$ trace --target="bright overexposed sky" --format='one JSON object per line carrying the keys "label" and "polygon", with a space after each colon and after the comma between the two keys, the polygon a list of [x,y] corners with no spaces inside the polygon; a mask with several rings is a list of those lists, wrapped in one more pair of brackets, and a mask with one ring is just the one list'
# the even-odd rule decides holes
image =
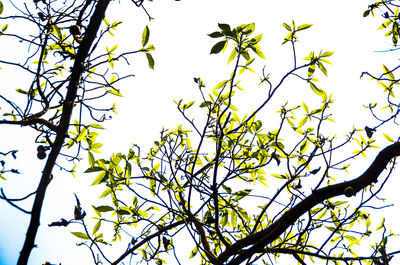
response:
{"label": "bright overexposed sky", "polygon": [[[360,80],[361,71],[380,72],[382,62],[392,66],[398,61],[393,54],[374,52],[390,47],[390,42],[383,37],[384,32],[376,30],[382,20],[362,17],[362,13],[373,1],[360,0],[356,1],[295,0],[277,1],[251,0],[183,0],[178,2],[170,0],[156,0],[144,3],[153,20],[149,22],[145,13],[130,1],[112,2],[107,12],[108,21],[123,21],[115,37],[110,40],[110,47],[118,43],[120,50],[140,48],[142,32],[147,24],[150,29],[150,42],[157,48],[153,54],[155,61],[155,71],[148,69],[145,55],[136,55],[122,71],[133,73],[135,77],[121,84],[120,88],[124,97],[116,99],[119,113],[104,125],[107,129],[98,139],[104,146],[102,150],[105,158],[113,152],[126,152],[133,142],[149,147],[163,126],[170,128],[184,122],[172,100],[181,98],[187,101],[198,99],[198,92],[192,78],[200,76],[211,89],[220,81],[227,78],[233,67],[226,64],[228,55],[210,55],[210,50],[215,41],[206,35],[217,30],[217,23],[227,23],[232,26],[254,22],[258,33],[264,33],[260,45],[267,59],[255,70],[259,73],[264,63],[273,83],[292,67],[291,46],[281,44],[287,32],[282,26],[283,22],[290,23],[292,19],[299,25],[306,23],[314,24],[311,28],[298,34],[300,41],[297,46],[300,58],[307,56],[310,51],[335,51],[330,59],[333,64],[328,66],[328,78],[320,77],[322,87],[335,98],[334,109],[337,134],[341,137],[355,125],[361,129],[372,119],[362,105],[375,100],[380,91],[376,84],[364,78]],[[93,199],[98,197],[98,189],[89,186],[94,176],[80,174],[74,179],[68,173],[55,169],[55,177],[48,189],[37,240],[38,248],[33,250],[29,264],[41,264],[47,260],[53,263],[70,264],[91,264],[92,260],[89,251],[83,247],[74,247],[75,238],[67,228],[50,228],[46,225],[61,218],[67,218],[66,213],[73,213],[74,200],[73,193]],[[18,130],[23,137],[10,148],[20,150],[18,166],[24,174],[5,181],[0,180],[0,185],[11,196],[34,190],[45,162],[36,159],[36,151],[31,148],[33,142],[28,129],[14,128],[5,132],[1,126],[0,135],[14,136]],[[15,264],[22,245],[28,222],[28,217],[0,200],[0,264]],[[306,101],[310,92],[308,86],[298,87],[288,84],[278,94],[277,107],[286,101],[299,102]],[[257,95],[263,92],[256,86],[248,88],[249,96],[243,95],[243,101],[237,104],[245,107],[260,101]],[[360,169],[354,168],[355,174],[361,174],[374,158],[372,154],[360,162]],[[0,37],[1,53],[22,53],[13,47],[4,47]],[[93,202],[80,199],[86,210],[90,214]],[[388,216],[388,224],[398,225],[396,218]],[[0,79],[9,78],[0,71]],[[7,146],[1,142],[0,147]]]}

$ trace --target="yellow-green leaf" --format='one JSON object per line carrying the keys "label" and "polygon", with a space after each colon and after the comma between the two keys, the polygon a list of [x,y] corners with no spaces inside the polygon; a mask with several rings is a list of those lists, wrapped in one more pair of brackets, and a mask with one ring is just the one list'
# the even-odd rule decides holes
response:
{"label": "yellow-green leaf", "polygon": [[71,232],[73,235],[79,238],[87,240],[90,238],[84,233],[80,232]]}
{"label": "yellow-green leaf", "polygon": [[390,142],[394,142],[394,141],[390,136],[385,133],[383,133],[383,136]]}
{"label": "yellow-green leaf", "polygon": [[143,31],[142,36],[142,45],[143,47],[147,44],[149,40],[150,32],[148,27],[147,25]]}

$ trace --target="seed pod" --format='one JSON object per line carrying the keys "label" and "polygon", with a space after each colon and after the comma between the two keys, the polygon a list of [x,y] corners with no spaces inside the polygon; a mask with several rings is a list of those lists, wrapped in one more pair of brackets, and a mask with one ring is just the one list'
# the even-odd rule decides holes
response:
{"label": "seed pod", "polygon": [[39,145],[37,148],[37,151],[40,152],[45,152],[45,147],[43,145]]}
{"label": "seed pod", "polygon": [[351,186],[347,186],[344,190],[344,194],[346,197],[350,197],[354,195],[354,193],[355,193],[353,188]]}
{"label": "seed pod", "polygon": [[38,15],[41,21],[45,21],[46,20],[46,16],[41,12],[39,12]]}
{"label": "seed pod", "polygon": [[81,34],[81,30],[80,26],[76,25],[72,25],[69,29],[71,34],[75,36],[75,35],[79,35]]}
{"label": "seed pod", "polygon": [[38,151],[37,156],[40,160],[42,160],[46,158],[46,153],[43,151]]}

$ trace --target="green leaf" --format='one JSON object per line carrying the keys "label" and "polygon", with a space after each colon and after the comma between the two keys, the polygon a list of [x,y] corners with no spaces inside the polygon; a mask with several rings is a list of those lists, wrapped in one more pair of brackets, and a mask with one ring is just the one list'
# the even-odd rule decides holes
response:
{"label": "green leaf", "polygon": [[234,193],[234,195],[237,196],[233,199],[236,201],[238,201],[248,195],[252,190],[250,189],[244,189],[246,190],[239,191]]}
{"label": "green leaf", "polygon": [[394,141],[390,136],[385,133],[383,133],[383,136],[390,142],[394,142]]}
{"label": "green leaf", "polygon": [[351,245],[355,244],[359,245],[359,241],[354,237],[350,235],[345,235],[344,237],[351,242]]}
{"label": "green leaf", "polygon": [[147,25],[143,31],[142,36],[142,45],[143,47],[147,44],[149,40],[150,32],[148,27]]}
{"label": "green leaf", "polygon": [[368,229],[371,224],[371,221],[369,215],[366,221],[366,226]]}
{"label": "green leaf", "polygon": [[25,90],[21,89],[16,89],[17,92],[22,94],[26,94],[24,95],[28,94]]}
{"label": "green leaf", "polygon": [[99,129],[104,129],[104,127],[98,124],[91,124],[88,126],[94,128]]}
{"label": "green leaf", "polygon": [[305,124],[308,118],[307,116],[301,119],[303,120],[300,121],[298,126],[296,127],[300,128]]}
{"label": "green leaf", "polygon": [[106,171],[102,171],[96,178],[91,185],[97,185],[105,181],[108,177],[108,172]]}
{"label": "green leaf", "polygon": [[78,232],[71,232],[73,235],[79,238],[87,240],[89,239],[88,235],[84,234],[86,233]]}
{"label": "green leaf", "polygon": [[93,229],[92,235],[95,235],[97,233],[101,226],[101,220],[99,220],[95,225]]}
{"label": "green leaf", "polygon": [[302,24],[304,25],[300,25],[297,29],[297,31],[300,31],[311,27],[313,24]]}
{"label": "green leaf", "polygon": [[212,102],[210,101],[205,101],[201,103],[200,106],[201,108],[211,106],[212,104]]}
{"label": "green leaf", "polygon": [[114,45],[109,51],[107,48],[108,52],[109,54],[110,52],[110,54],[118,48],[118,45]]}
{"label": "green leaf", "polygon": [[323,97],[327,96],[326,95],[326,93],[321,89],[316,86],[313,82],[309,82],[310,84],[310,86],[314,92],[315,93],[320,96]]}
{"label": "green leaf", "polygon": [[104,206],[93,207],[98,211],[101,212],[105,212],[114,211],[114,208],[110,206],[106,205],[102,205]]}
{"label": "green leaf", "polygon": [[283,25],[288,31],[292,31],[291,27],[287,24],[285,23],[283,23]]}
{"label": "green leaf", "polygon": [[303,154],[304,154],[304,153],[307,149],[309,145],[309,141],[307,140],[303,141],[303,142],[300,147],[300,153]]}
{"label": "green leaf", "polygon": [[323,57],[328,57],[334,54],[334,52],[330,51],[326,51],[328,52],[324,52],[321,56],[320,54],[321,59]]}
{"label": "green leaf", "polygon": [[265,55],[263,54],[259,48],[252,46],[251,47],[254,53],[260,57],[260,58],[265,59],[266,59]]}
{"label": "green leaf", "polygon": [[370,13],[370,10],[366,10],[365,12],[364,10],[363,17],[367,17]]}
{"label": "green leaf", "polygon": [[60,28],[55,24],[52,24],[52,31],[56,33],[56,35],[59,40],[62,40],[62,36]]}
{"label": "green leaf", "polygon": [[[220,88],[225,86],[229,81],[230,80],[224,80],[220,82],[215,86],[214,90],[216,90]],[[218,96],[217,94],[216,96]]]}
{"label": "green leaf", "polygon": [[2,31],[3,32],[7,30],[8,26],[8,24],[5,24],[2,28],[1,32]]}
{"label": "green leaf", "polygon": [[326,77],[328,75],[327,72],[326,68],[324,67],[322,63],[319,63],[317,64],[319,68],[324,74]]}
{"label": "green leaf", "polygon": [[95,163],[95,159],[92,153],[89,151],[88,154],[89,166],[90,164],[91,168],[94,168]]}
{"label": "green leaf", "polygon": [[221,41],[215,44],[212,48],[210,54],[217,54],[222,51],[222,50],[225,46],[227,44],[227,40],[222,40],[224,41]]}
{"label": "green leaf", "polygon": [[186,109],[190,108],[195,102],[196,101],[191,101],[191,102],[184,104],[182,107],[183,110]]}
{"label": "green leaf", "polygon": [[228,223],[228,214],[227,210],[224,210],[223,213],[222,218],[221,216],[220,223],[221,227],[225,227]]}
{"label": "green leaf", "polygon": [[91,173],[96,172],[103,171],[103,168],[99,167],[91,167],[84,171],[84,173]]}
{"label": "green leaf", "polygon": [[198,254],[198,250],[197,245],[191,252],[189,258],[194,258],[192,257],[196,256],[197,252]]}
{"label": "green leaf", "polygon": [[113,88],[114,89],[107,90],[108,93],[121,97],[123,97],[123,95],[117,90]]}
{"label": "green leaf", "polygon": [[232,210],[231,213],[231,224],[234,229],[237,225],[237,218],[238,216],[235,210]]}
{"label": "green leaf", "polygon": [[151,54],[147,52],[146,55],[148,62],[148,66],[149,64],[150,69],[154,69],[154,60]]}
{"label": "green leaf", "polygon": [[391,71],[384,65],[383,64],[383,68],[385,75],[386,75],[390,78],[389,79],[393,80],[395,79],[393,74],[392,71]]}
{"label": "green leaf", "polygon": [[3,12],[4,7],[2,2],[0,0],[0,16]]}
{"label": "green leaf", "polygon": [[287,179],[285,175],[282,175],[273,173],[272,175],[271,173],[271,176],[281,179]]}
{"label": "green leaf", "polygon": [[250,40],[251,44],[253,44],[253,45],[258,43],[262,38],[263,34],[260,34]]}
{"label": "green leaf", "polygon": [[228,65],[234,58],[235,60],[235,58],[237,54],[237,49],[235,48],[231,53],[228,59]]}
{"label": "green leaf", "polygon": [[231,29],[229,25],[227,24],[222,23],[218,23],[218,27],[222,30],[226,32],[231,32]]}
{"label": "green leaf", "polygon": [[83,140],[85,140],[87,129],[84,127],[83,127],[80,132],[78,137],[77,138],[77,142],[79,142]]}
{"label": "green leaf", "polygon": [[217,38],[225,36],[220,32],[214,32],[210,34],[207,35],[210,36],[212,38]]}

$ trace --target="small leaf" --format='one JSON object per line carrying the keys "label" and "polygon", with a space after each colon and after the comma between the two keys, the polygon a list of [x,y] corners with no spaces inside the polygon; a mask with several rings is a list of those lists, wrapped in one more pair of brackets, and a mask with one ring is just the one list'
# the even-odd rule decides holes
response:
{"label": "small leaf", "polygon": [[146,53],[147,61],[148,59],[148,64],[150,68],[150,69],[154,69],[154,60],[151,54],[150,53]]}
{"label": "small leaf", "polygon": [[210,101],[205,101],[201,103],[200,106],[201,108],[211,106],[212,104],[212,102]]}
{"label": "small leaf", "polygon": [[297,31],[303,30],[311,27],[313,24],[302,24],[304,25],[300,25],[297,29]]}
{"label": "small leaf", "polygon": [[194,258],[192,257],[196,256],[197,252],[198,254],[198,250],[197,245],[191,252],[190,256],[188,257],[190,258]]}
{"label": "small leaf", "polygon": [[103,171],[103,168],[99,167],[91,167],[84,171],[84,173],[91,173],[96,172]]}
{"label": "small leaf", "polygon": [[147,44],[149,40],[150,32],[148,27],[147,25],[143,31],[142,36],[142,45],[143,47]]}
{"label": "small leaf", "polygon": [[95,225],[93,229],[92,235],[95,235],[100,228],[101,226],[101,220],[99,220]]}
{"label": "small leaf", "polygon": [[4,7],[2,2],[0,0],[0,16],[3,12]]}
{"label": "small leaf", "polygon": [[304,154],[304,153],[307,149],[309,145],[309,141],[307,140],[303,141],[303,142],[300,147],[300,153],[303,154]]}
{"label": "small leaf", "polygon": [[72,234],[79,238],[87,240],[89,239],[88,235],[84,234],[86,233],[78,232],[71,232]]}
{"label": "small leaf", "polygon": [[79,134],[79,136],[77,138],[77,142],[79,142],[83,140],[85,140],[87,129],[84,127],[83,127]]}
{"label": "small leaf", "polygon": [[246,190],[239,191],[234,193],[234,195],[237,197],[233,199],[236,201],[238,201],[248,195],[252,190],[250,189],[244,189]]}
{"label": "small leaf", "polygon": [[263,54],[261,50],[255,47],[251,46],[252,49],[254,53],[260,57],[260,58],[265,59],[266,59],[265,55]]}
{"label": "small leaf", "polygon": [[[216,90],[225,86],[229,81],[230,80],[224,80],[220,82],[215,86],[214,90]],[[216,96],[218,96],[217,94]]]}
{"label": "small leaf", "polygon": [[291,27],[287,24],[285,23],[283,23],[283,25],[288,31],[292,31]]}
{"label": "small leaf", "polygon": [[394,142],[394,140],[388,135],[384,133],[383,132],[383,136],[390,142]]}
{"label": "small leaf", "polygon": [[320,54],[320,57],[328,57],[334,54],[334,52],[330,51],[326,51],[328,52],[324,52],[321,56]]}
{"label": "small leaf", "polygon": [[218,23],[218,27],[222,30],[226,32],[231,32],[231,29],[229,25],[227,24],[222,23]]}
{"label": "small leaf", "polygon": [[108,177],[108,172],[106,171],[102,171],[96,178],[91,185],[97,185],[105,181]]}
{"label": "small leaf", "polygon": [[225,36],[220,32],[214,32],[210,34],[207,35],[210,36],[212,38],[217,38]]}
{"label": "small leaf", "polygon": [[25,90],[21,89],[16,89],[17,92],[23,94],[28,94]]}
{"label": "small leaf", "polygon": [[99,129],[104,129],[104,127],[99,124],[91,124],[88,126],[94,128]]}
{"label": "small leaf", "polygon": [[213,54],[217,54],[222,51],[222,50],[225,46],[227,42],[227,40],[222,40],[224,41],[221,41],[215,44],[212,48],[210,53]]}
{"label": "small leaf", "polygon": [[183,105],[182,108],[183,109],[187,109],[191,107],[195,102],[196,101],[192,101],[188,103]]}
{"label": "small leaf", "polygon": [[114,211],[114,208],[110,206],[106,205],[102,205],[104,206],[93,207],[98,211],[101,212],[105,212]]}
{"label": "small leaf", "polygon": [[322,63],[319,63],[317,64],[319,68],[324,74],[326,77],[328,75],[327,72],[326,68],[324,67]]}
{"label": "small leaf", "polygon": [[237,211],[233,210],[231,212],[231,224],[234,229],[237,225],[237,217],[238,217],[236,212]]}
{"label": "small leaf", "polygon": [[95,163],[95,159],[92,153],[89,151],[88,154],[89,166],[90,164],[91,168],[94,168]]}
{"label": "small leaf", "polygon": [[237,54],[237,49],[235,48],[231,53],[228,59],[228,65],[234,58],[235,60],[235,58]]}

